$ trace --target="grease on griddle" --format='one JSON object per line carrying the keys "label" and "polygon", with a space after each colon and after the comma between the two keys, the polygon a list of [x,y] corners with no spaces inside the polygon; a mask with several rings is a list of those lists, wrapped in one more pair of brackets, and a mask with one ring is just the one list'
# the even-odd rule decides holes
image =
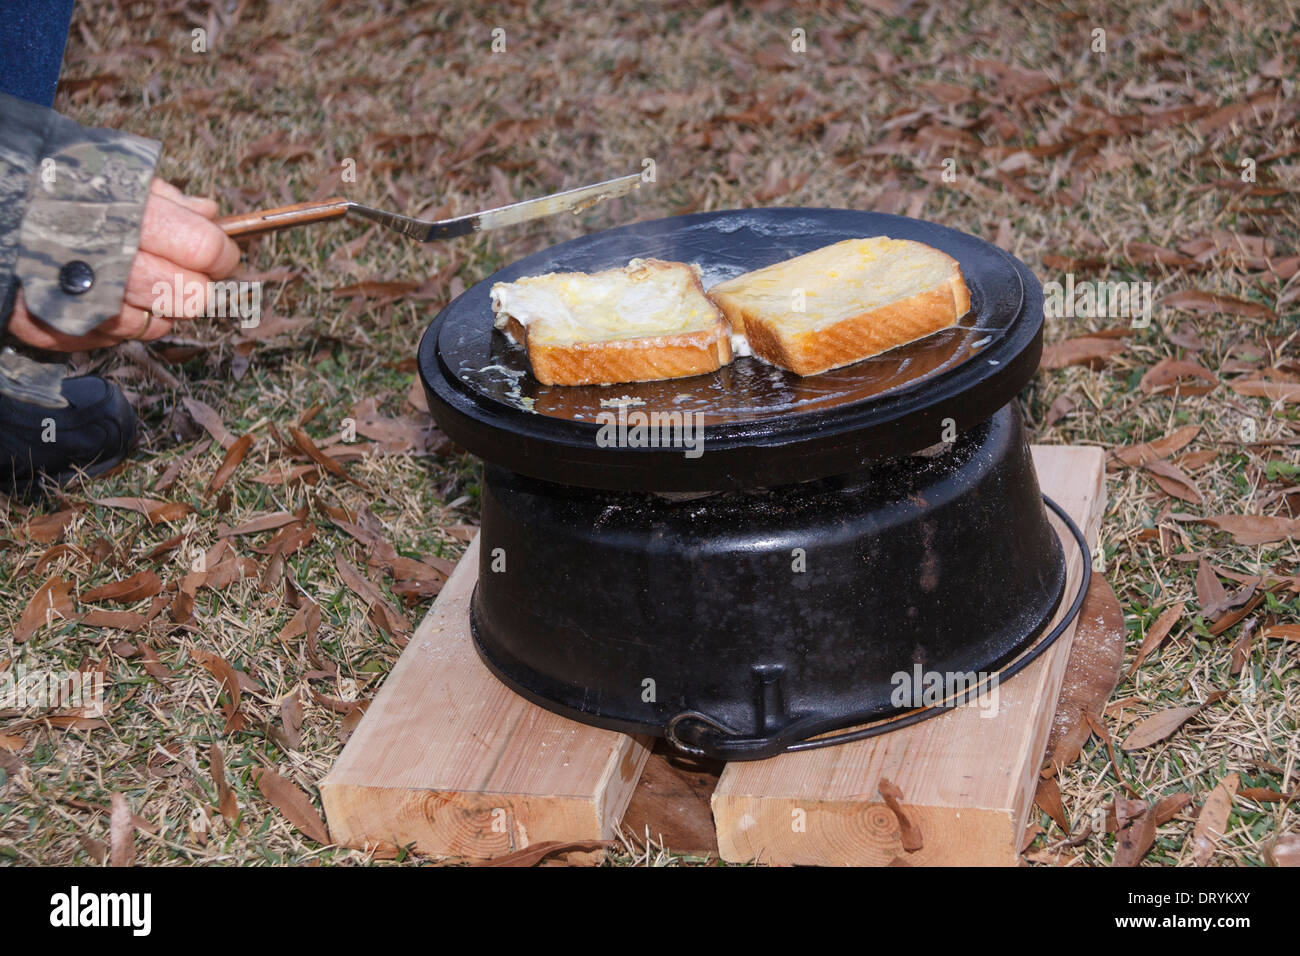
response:
{"label": "grease on griddle", "polygon": [[991,329],[967,324],[979,316],[974,309],[958,325],[853,364],[804,378],[748,356],[740,357],[715,372],[688,378],[601,386],[543,386],[528,374],[523,350],[498,331],[492,336],[492,362],[480,368],[462,371],[462,380],[496,395],[511,406],[548,416],[578,420],[593,420],[606,403],[625,396],[649,407],[701,413],[706,425],[769,418],[794,412],[831,408],[866,400],[935,376],[971,358],[992,340]]}
{"label": "grease on griddle", "polygon": [[[954,327],[853,364],[804,378],[749,357],[740,357],[715,372],[687,378],[603,386],[543,386],[530,376],[525,351],[496,329],[469,362],[462,353],[459,377],[487,398],[550,417],[595,422],[604,401],[626,395],[642,400],[647,408],[701,414],[704,425],[747,423],[807,412],[826,411],[876,399],[930,380],[973,358],[1008,332],[1013,315],[1003,300],[1017,291],[1015,274],[962,269],[972,296],[971,311]],[[810,216],[770,223],[738,213],[683,227],[674,226],[671,237],[641,236],[636,250],[620,250],[617,257],[644,253],[668,260],[698,263],[706,288],[724,279],[810,250],[806,237],[814,233],[819,246],[864,233],[829,229]],[[529,265],[528,273],[595,269],[587,246],[572,247],[572,259],[561,246],[550,257]],[[524,374],[513,381],[480,373],[496,364]],[[762,246],[762,257],[755,256],[751,236]]]}

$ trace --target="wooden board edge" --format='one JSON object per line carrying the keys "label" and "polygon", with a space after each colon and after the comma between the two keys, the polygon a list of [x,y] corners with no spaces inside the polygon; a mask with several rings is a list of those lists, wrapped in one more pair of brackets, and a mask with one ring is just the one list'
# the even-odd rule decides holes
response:
{"label": "wooden board edge", "polygon": [[597,810],[603,839],[617,839],[619,830],[619,825],[636,789],[650,755],[653,741],[650,737],[624,735],[621,744],[624,752],[620,755],[615,748],[611,756],[598,797]]}
{"label": "wooden board edge", "polygon": [[579,797],[520,797],[500,794],[419,792],[406,789],[338,784],[321,790],[332,838],[337,845],[358,849],[381,847],[411,848],[425,856],[481,860],[502,856],[545,841],[573,842],[611,839],[594,802]]}
{"label": "wooden board edge", "polygon": [[[931,806],[907,806],[904,811],[924,836],[922,848],[910,853],[902,845],[901,828],[895,814],[880,801],[827,801],[799,816],[799,799],[714,795],[712,802],[715,818],[753,820],[749,825],[733,831],[718,831],[719,855],[725,862],[743,864],[841,866],[1019,866],[1019,834],[1009,810]],[[765,852],[754,853],[755,842],[744,835],[751,832],[782,834],[760,840]],[[962,839],[946,839],[944,835],[960,825]],[[792,836],[797,825],[806,828],[797,838]]]}

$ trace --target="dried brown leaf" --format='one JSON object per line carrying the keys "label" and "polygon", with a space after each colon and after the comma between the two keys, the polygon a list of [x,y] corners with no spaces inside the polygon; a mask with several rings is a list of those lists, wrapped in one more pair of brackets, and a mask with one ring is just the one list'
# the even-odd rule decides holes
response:
{"label": "dried brown leaf", "polygon": [[1272,401],[1280,401],[1284,403],[1293,403],[1300,402],[1300,383],[1257,379],[1243,380],[1230,381],[1229,386],[1239,394],[1245,396],[1266,398]]}
{"label": "dried brown leaf", "polygon": [[134,865],[135,858],[134,849],[134,816],[126,799],[122,794],[114,792],[111,797],[109,865],[113,867],[129,867]]}
{"label": "dried brown leaf", "polygon": [[392,628],[403,634],[410,633],[411,627],[402,614],[388,601],[379,588],[340,555],[336,554],[335,563],[346,586],[365,602],[369,606],[378,606],[382,608],[387,629]]}
{"label": "dried brown leaf", "polygon": [[228,449],[234,443],[234,438],[225,427],[219,414],[209,405],[191,397],[186,396],[182,399],[182,403],[194,421],[204,428],[213,439],[224,448]]}
{"label": "dried brown leaf", "polygon": [[218,810],[229,824],[234,824],[239,814],[239,809],[236,796],[226,777],[223,754],[220,747],[214,743],[209,749],[209,761],[210,769],[218,799]]}
{"label": "dried brown leaf", "polygon": [[1064,833],[1070,833],[1070,826],[1063,807],[1059,786],[1054,777],[1040,777],[1035,794],[1035,804],[1053,820],[1054,820]]}
{"label": "dried brown leaf", "polygon": [[1198,564],[1196,580],[1196,592],[1203,616],[1208,620],[1214,620],[1229,608],[1229,599],[1226,591],[1208,561],[1203,556]]}
{"label": "dried brown leaf", "polygon": [[155,561],[179,547],[186,539],[186,535],[182,533],[173,536],[159,543],[144,554],[143,559],[147,561]]}
{"label": "dried brown leaf", "polygon": [[1178,467],[1165,460],[1146,461],[1143,468],[1150,473],[1161,489],[1174,498],[1196,504],[1202,503],[1203,498],[1194,481]]}
{"label": "dried brown leaf", "polygon": [[1138,669],[1150,654],[1154,653],[1162,644],[1174,626],[1182,616],[1185,610],[1185,604],[1179,603],[1163,611],[1147,632],[1144,638],[1133,663],[1128,672],[1129,676]]}
{"label": "dried brown leaf", "polygon": [[1162,741],[1171,736],[1202,709],[1203,703],[1164,710],[1148,717],[1138,723],[1121,744],[1122,749],[1129,751],[1141,749]]}
{"label": "dried brown leaf", "polygon": [[1213,790],[1202,806],[1193,829],[1192,842],[1194,863],[1199,866],[1207,865],[1226,830],[1234,799],[1239,787],[1239,774],[1231,773],[1224,777]]}
{"label": "dried brown leaf", "polygon": [[35,563],[32,570],[34,574],[43,574],[53,565],[66,558],[70,559],[72,565],[80,565],[90,559],[81,549],[69,544],[56,544],[47,549]]}
{"label": "dried brown leaf", "polygon": [[1095,370],[1101,367],[1112,356],[1125,350],[1126,346],[1123,342],[1108,338],[1083,336],[1044,346],[1039,368],[1053,370],[1075,365],[1083,365]]}
{"label": "dried brown leaf", "polygon": [[1059,769],[1073,763],[1092,731],[1084,715],[1088,714],[1098,720],[1119,679],[1126,636],[1126,628],[1121,607],[1110,584],[1100,575],[1094,575],[1081,609],[1049,736],[1044,762]]}
{"label": "dried brown leaf", "polygon": [[[1197,395],[1209,393],[1219,383],[1211,371],[1194,362],[1167,358],[1152,366],[1143,376],[1139,382],[1139,389],[1146,394],[1153,394],[1176,388],[1182,395]],[[1194,384],[1197,380],[1208,384]]]}
{"label": "dried brown leaf", "polygon": [[1282,834],[1270,844],[1266,851],[1266,856],[1270,865],[1282,867],[1300,867],[1300,834],[1294,833]]}
{"label": "dried brown leaf", "polygon": [[1271,309],[1263,305],[1231,296],[1196,290],[1187,290],[1169,294],[1161,298],[1158,304],[1167,307],[1200,314],[1217,314],[1240,315],[1277,320],[1277,314]]}
{"label": "dried brown leaf", "polygon": [[258,768],[253,771],[254,779],[263,796],[279,810],[291,824],[309,838],[323,845],[329,845],[331,841],[325,823],[307,795],[298,785],[274,771],[266,768]]}
{"label": "dried brown leaf", "polygon": [[204,453],[212,446],[213,442],[210,438],[205,438],[169,465],[151,490],[157,493],[165,493],[175,482],[187,465],[196,457]]}
{"label": "dried brown leaf", "polygon": [[1270,788],[1244,787],[1238,790],[1237,796],[1258,803],[1265,803],[1288,802],[1300,795],[1300,794],[1285,794]]}
{"label": "dried brown leaf", "polygon": [[899,827],[901,844],[906,852],[913,853],[922,849],[924,844],[921,831],[907,815],[903,809],[903,794],[897,786],[883,776],[879,781],[878,788],[882,798],[897,820]]}
{"label": "dried brown leaf", "polygon": [[1202,519],[1194,519],[1213,526],[1232,535],[1237,543],[1245,545],[1257,545],[1270,543],[1300,536],[1300,519],[1295,519],[1276,516],[1248,515],[1217,515]]}
{"label": "dried brown leaf", "polygon": [[1122,778],[1116,754],[1113,740],[1102,717],[1095,717],[1090,713],[1085,712],[1083,716],[1093,733],[1097,735],[1105,747],[1111,767],[1120,785],[1132,793],[1131,789]]}
{"label": "dried brown leaf", "polygon": [[262,554],[274,554],[279,553],[285,557],[291,556],[312,541],[317,530],[315,524],[305,523],[293,523],[286,526],[263,545],[253,547],[252,550]]}
{"label": "dried brown leaf", "polygon": [[114,630],[134,633],[150,622],[147,616],[136,611],[106,611],[97,606],[91,609],[82,614],[79,622],[88,627],[108,627]]}
{"label": "dried brown leaf", "polygon": [[340,742],[346,744],[369,708],[371,701],[367,699],[356,703],[354,707],[344,715],[340,723],[338,734]]}
{"label": "dried brown leaf", "polygon": [[41,543],[52,543],[58,540],[66,529],[75,519],[79,512],[79,508],[71,508],[40,516],[32,517],[18,527],[16,534],[17,540]]}
{"label": "dried brown leaf", "polygon": [[1162,825],[1175,817],[1185,809],[1192,801],[1192,794],[1188,792],[1180,792],[1162,798],[1158,801],[1152,811],[1157,825]]}
{"label": "dried brown leaf", "polygon": [[1114,867],[1137,867],[1150,850],[1154,843],[1157,827],[1155,813],[1148,809],[1135,817],[1125,826],[1117,831],[1115,852],[1112,863]]}
{"label": "dried brown leaf", "polygon": [[1149,462],[1168,457],[1194,440],[1200,431],[1200,425],[1187,425],[1159,439],[1134,445],[1115,447],[1110,454],[1117,460],[1129,466],[1141,466]]}
{"label": "dried brown leaf", "polygon": [[160,682],[165,682],[174,676],[170,670],[160,662],[151,648],[141,641],[137,640],[136,645],[142,664],[149,675]]}
{"label": "dried brown leaf", "polygon": [[34,593],[13,632],[14,643],[23,643],[29,639],[41,628],[60,620],[66,620],[73,616],[73,605],[71,597],[71,583],[56,575],[43,583]]}
{"label": "dried brown leaf", "polygon": [[233,442],[228,448],[221,464],[210,480],[204,492],[204,496],[208,498],[222,489],[246,456],[253,443],[253,436],[246,434]]}
{"label": "dried brown leaf", "polygon": [[234,667],[218,655],[196,649],[193,655],[196,661],[218,679],[221,685],[221,691],[226,694],[227,702],[222,708],[226,721],[224,731],[228,734],[246,727],[246,720],[239,708],[242,696],[241,683]]}
{"label": "dried brown leaf", "polygon": [[101,499],[92,499],[95,504],[105,507],[128,509],[143,514],[151,524],[178,520],[194,511],[190,505],[180,502],[171,502],[155,499],[136,497],[114,497]]}
{"label": "dried brown leaf", "polygon": [[88,836],[82,833],[78,833],[77,838],[80,845],[91,861],[102,866],[108,860],[109,850],[101,841]]}
{"label": "dried brown leaf", "polygon": [[547,841],[530,846],[507,855],[498,857],[476,864],[485,867],[531,867],[537,865],[550,856],[575,852],[582,853],[591,853],[604,850],[614,845],[613,841],[589,840],[572,842],[558,841]]}
{"label": "dried brown leaf", "polygon": [[221,532],[220,537],[233,537],[260,533],[264,531],[276,529],[300,520],[296,515],[286,511],[278,511],[250,519],[233,528],[227,529]]}
{"label": "dried brown leaf", "polygon": [[81,594],[82,602],[113,601],[129,604],[152,597],[162,591],[162,582],[158,575],[151,570],[144,570],[124,579],[99,586]]}
{"label": "dried brown leaf", "polygon": [[300,750],[302,736],[301,730],[303,717],[302,697],[300,689],[295,689],[281,701],[281,718],[289,750]]}
{"label": "dried brown leaf", "polygon": [[350,482],[356,482],[339,463],[323,453],[312,439],[301,429],[296,426],[290,425],[288,429],[296,448],[329,473]]}

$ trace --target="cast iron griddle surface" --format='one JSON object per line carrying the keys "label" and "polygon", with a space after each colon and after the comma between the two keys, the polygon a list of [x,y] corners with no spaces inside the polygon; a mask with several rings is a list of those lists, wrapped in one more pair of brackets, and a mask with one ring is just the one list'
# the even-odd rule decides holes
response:
{"label": "cast iron griddle surface", "polygon": [[[529,256],[482,280],[445,307],[421,342],[419,364],[433,414],[451,438],[485,459],[536,477],[589,486],[646,490],[713,490],[801,480],[849,470],[867,460],[915,451],[941,440],[939,419],[950,415],[961,429],[986,419],[1032,377],[1041,347],[1042,302],[1039,284],[1016,259],[980,239],[928,222],[864,211],[805,208],[771,208],[703,213],[639,223],[584,236]],[[698,263],[706,289],[725,279],[847,239],[879,235],[924,242],[957,258],[972,296],[972,309],[955,328],[819,376],[801,377],[745,356],[714,373],[659,382],[571,387],[541,385],[530,373],[526,352],[494,327],[489,292],[494,283],[550,272],[618,268],[637,256]],[[706,429],[703,456],[687,460],[679,450],[598,447],[598,416],[625,397],[640,412],[698,413]],[[773,459],[811,456],[820,460],[779,463]]]}
{"label": "cast iron griddle surface", "polygon": [[493,327],[489,295],[492,284],[547,272],[588,271],[619,267],[638,256],[699,264],[705,287],[842,240],[878,234],[933,243],[933,225],[902,219],[884,229],[867,214],[828,216],[817,210],[762,209],[668,220],[587,236],[528,257],[476,285],[449,308],[438,339],[441,358],[460,381],[482,396],[519,409],[565,419],[594,421],[610,400],[631,397],[637,407],[702,413],[706,424],[749,421],[798,414],[868,400],[889,390],[919,383],[974,356],[1008,331],[1008,321],[1019,313],[1023,289],[1014,267],[983,268],[992,248],[960,233],[944,250],[960,260],[972,295],[972,310],[956,327],[857,363],[804,378],[748,356],[716,371],[683,379],[602,386],[546,386],[531,375],[525,350]]}

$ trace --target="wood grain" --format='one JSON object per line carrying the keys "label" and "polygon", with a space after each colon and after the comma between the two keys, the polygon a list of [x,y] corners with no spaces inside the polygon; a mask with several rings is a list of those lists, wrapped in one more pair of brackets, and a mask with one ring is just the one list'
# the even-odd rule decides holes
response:
{"label": "wood grain", "polygon": [[320,201],[302,203],[271,209],[230,215],[216,220],[217,224],[231,237],[251,236],[293,227],[340,218],[346,215],[349,201],[338,196]]}
{"label": "wood grain", "polygon": [[[776,864],[885,865],[897,860],[913,865],[1015,865],[1070,650],[1073,627],[1036,662],[998,688],[997,716],[985,718],[977,704],[867,741],[727,766],[712,799],[721,856],[727,861],[759,861]],[[1041,488],[1067,511],[1094,543],[1104,507],[1104,455],[1099,448],[1035,447],[1033,451]],[[904,852],[899,823],[878,792],[882,777],[894,783],[902,793],[902,809],[921,832],[922,848],[914,853]],[[1068,594],[1073,595],[1081,572],[1078,550],[1067,544]]]}
{"label": "wood grain", "polygon": [[532,705],[497,681],[477,658],[469,631],[468,606],[477,573],[477,539],[465,554],[320,788],[331,834],[338,843],[351,846],[412,845],[425,854],[486,858],[506,854],[543,841],[571,842],[612,838],[649,753],[647,741],[573,722]]}

